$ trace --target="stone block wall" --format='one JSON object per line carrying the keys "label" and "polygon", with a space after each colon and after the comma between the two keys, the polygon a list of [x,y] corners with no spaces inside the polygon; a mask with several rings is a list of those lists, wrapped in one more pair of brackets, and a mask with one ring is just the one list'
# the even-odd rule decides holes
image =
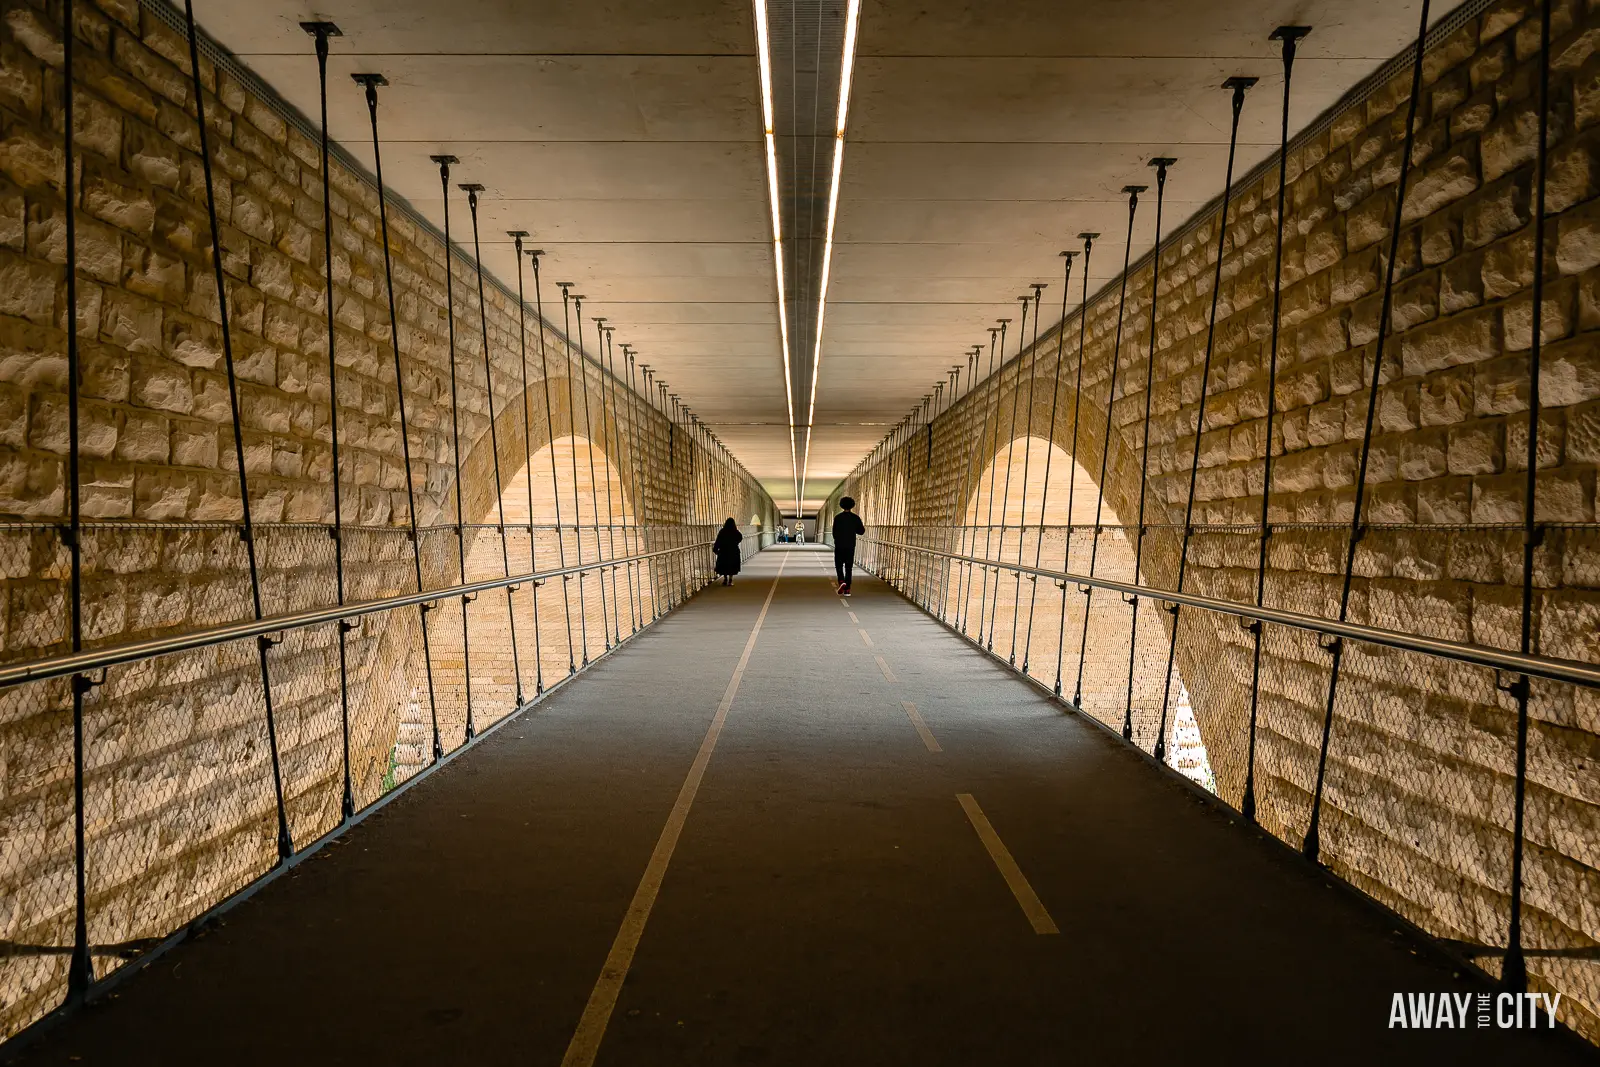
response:
{"label": "stone block wall", "polygon": [[[1428,47],[1365,490],[1367,532],[1357,551],[1351,621],[1509,649],[1518,643],[1521,570],[1521,523],[1527,446],[1538,30],[1537,6],[1513,0],[1471,6],[1465,21]],[[949,550],[939,527],[960,521],[975,493],[974,474],[1014,436],[1044,437],[1074,456],[1125,525],[1135,523],[1142,482],[1148,490],[1143,581],[1159,587],[1174,582],[1196,433],[1201,435],[1186,588],[1246,604],[1254,601],[1271,337],[1277,167],[1236,184],[1223,240],[1221,287],[1203,425],[1199,409],[1220,222],[1213,206],[1163,243],[1158,286],[1150,256],[1131,271],[1117,352],[1118,288],[1114,282],[1036,345],[933,420],[931,457],[925,430],[879,451],[840,491],[886,502],[902,480],[910,536]],[[1371,375],[1410,84],[1409,65],[1338,108],[1289,151],[1265,603],[1325,617],[1337,613]],[[1515,708],[1490,671],[1354,644],[1345,655],[1324,797],[1322,856],[1338,873],[1433,933],[1483,949],[1477,960],[1494,971],[1506,934]],[[1600,662],[1600,199],[1600,10],[1583,0],[1559,0],[1553,30],[1537,498],[1545,538],[1536,555],[1535,649],[1546,656]],[[1599,943],[1600,829],[1600,693],[1544,685],[1533,700],[1528,803],[1527,944],[1562,951],[1529,959],[1536,987],[1562,991],[1567,1021],[1600,1039],[1600,965],[1583,954]],[[1262,824],[1297,846],[1306,831],[1328,685],[1329,655],[1310,634],[1269,627],[1264,638],[1256,782]],[[1184,612],[1177,658],[1223,797],[1238,805],[1246,771],[1253,641],[1233,617]],[[1094,256],[1119,255],[1124,234],[1105,234]],[[1126,656],[1127,622],[1106,639]],[[1078,394],[1080,314],[1088,317]],[[934,590],[952,579],[936,570],[923,577]],[[1019,404],[1016,423],[989,414]],[[1137,226],[1152,225],[1148,193]],[[1258,94],[1245,107],[1276,108]]]}
{"label": "stone block wall", "polygon": [[[525,332],[512,291],[495,282],[480,313],[475,267],[394,201],[389,209],[400,361],[411,438],[403,443],[376,188],[336,160],[330,171],[334,289],[326,291],[319,145],[269,92],[204,57],[201,65],[264,610],[270,614],[334,603],[333,470],[326,300],[333,300],[347,599],[369,599],[416,589],[403,444],[409,443],[426,588],[460,580],[454,524],[496,522],[499,493],[538,451],[560,437],[587,433],[619,473],[633,531],[511,530],[512,571],[553,567],[555,538],[596,554],[697,543],[714,515],[776,515],[760,486],[659,405],[605,374],[527,309]],[[138,0],[77,0],[74,120],[79,307],[72,323],[66,305],[61,6],[44,0],[0,0],[0,661],[30,660],[66,649],[68,558],[57,529],[67,512],[67,328],[80,341],[86,643],[92,646],[182,632],[251,616],[250,582],[238,529],[240,496],[186,40]],[[246,885],[274,862],[276,819],[260,666],[252,642],[238,642],[112,669],[85,702],[89,920],[97,974]],[[475,719],[480,730],[536,690],[535,658],[547,685],[566,674],[566,631],[587,628],[590,657],[604,650],[603,617],[635,619],[611,574],[582,578],[583,600],[566,607],[554,582],[531,592],[442,602],[429,623],[438,685],[431,701],[416,608],[366,615],[347,636],[348,711],[341,697],[335,629],[291,631],[267,655],[290,830],[298,847],[338,824],[343,783],[342,717],[350,718],[352,791],[363,805],[416,770],[436,712],[447,748],[461,742],[465,722],[463,609],[473,661]],[[64,681],[0,690],[0,939],[31,949],[0,958],[0,1036],[11,1034],[60,1002],[73,908],[71,699]],[[693,568],[659,562],[636,568],[635,599],[692,588]],[[445,270],[453,272],[462,505],[457,516]],[[469,530],[469,579],[491,578],[504,567],[498,531]],[[523,647],[513,674],[509,644],[513,619]]]}

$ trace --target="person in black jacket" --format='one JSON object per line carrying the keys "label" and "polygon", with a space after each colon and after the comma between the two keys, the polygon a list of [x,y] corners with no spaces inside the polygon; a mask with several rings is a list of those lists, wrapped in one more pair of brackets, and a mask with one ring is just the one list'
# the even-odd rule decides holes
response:
{"label": "person in black jacket", "polygon": [[832,521],[832,534],[834,545],[834,557],[838,587],[837,591],[840,596],[850,596],[856,541],[857,536],[866,534],[862,519],[852,511],[855,503],[852,497],[842,497],[839,503],[842,510]]}
{"label": "person in black jacket", "polygon": [[728,517],[718,534],[713,545],[713,551],[715,555],[715,572],[723,577],[723,584],[729,586],[733,585],[733,576],[741,571],[741,558],[740,545],[744,537],[738,529],[734,518]]}

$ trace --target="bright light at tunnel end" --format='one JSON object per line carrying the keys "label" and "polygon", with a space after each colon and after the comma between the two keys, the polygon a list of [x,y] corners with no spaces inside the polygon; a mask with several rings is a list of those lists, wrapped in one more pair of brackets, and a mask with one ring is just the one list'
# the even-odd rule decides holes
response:
{"label": "bright light at tunnel end", "polygon": [[753,0],[758,49],[766,169],[773,241],[774,264],[785,389],[791,448],[791,461],[796,512],[801,507],[799,462],[796,441],[796,426],[791,367],[791,350],[787,317],[779,188],[776,158],[771,63],[766,0]]}
{"label": "bright light at tunnel end", "polygon": [[849,0],[844,37],[832,169],[816,321],[813,364],[807,413],[804,459],[801,466],[800,484],[804,485],[808,476],[817,387],[819,378],[825,310],[831,270],[831,259],[841,177],[848,112],[856,49],[861,0]]}

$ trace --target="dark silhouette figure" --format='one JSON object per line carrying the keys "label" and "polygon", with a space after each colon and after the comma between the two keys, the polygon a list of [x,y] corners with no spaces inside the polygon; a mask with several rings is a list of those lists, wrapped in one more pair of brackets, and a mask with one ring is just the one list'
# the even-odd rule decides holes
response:
{"label": "dark silhouette figure", "polygon": [[741,560],[740,545],[744,537],[738,529],[734,518],[730,517],[726,519],[714,542],[713,549],[715,556],[715,572],[723,577],[723,584],[731,586],[735,575],[741,571]]}
{"label": "dark silhouette figure", "polygon": [[850,596],[856,543],[856,537],[866,534],[862,519],[852,511],[855,503],[852,497],[842,497],[839,503],[842,510],[832,521],[832,534],[834,545],[834,556],[839,596]]}

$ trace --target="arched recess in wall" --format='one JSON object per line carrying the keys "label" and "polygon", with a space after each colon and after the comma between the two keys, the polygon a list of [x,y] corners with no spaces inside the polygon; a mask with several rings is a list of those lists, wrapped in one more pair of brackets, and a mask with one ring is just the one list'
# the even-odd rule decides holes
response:
{"label": "arched recess in wall", "polygon": [[[1136,738],[1148,750],[1160,726],[1170,634],[1156,602],[1142,602],[1136,635],[1130,606],[1117,593],[1098,589],[1088,598],[1074,586],[1064,592],[1052,581],[1033,582],[1010,571],[990,572],[978,567],[951,567],[947,575],[947,618],[959,613],[969,634],[984,633],[984,644],[1047,686],[1055,685],[1059,652],[1061,689],[1068,698],[1081,691],[1082,710],[1119,729],[1128,707],[1131,646],[1133,725]],[[954,547],[961,554],[1088,575],[1093,554],[1093,575],[1133,583],[1135,556],[1133,538],[1108,500],[1103,502],[1093,477],[1063,449],[1039,437],[1017,438],[987,461],[968,487],[963,543]],[[1167,744],[1169,764],[1213,791],[1215,782],[1187,689],[1175,664],[1170,688]],[[1101,530],[1095,537],[1097,509]]]}
{"label": "arched recess in wall", "polygon": [[[625,566],[543,581],[536,590],[526,582],[508,594],[499,589],[482,593],[464,607],[470,639],[470,672],[464,652],[460,601],[442,602],[430,621],[436,689],[441,693],[464,694],[463,678],[470,675],[474,724],[480,729],[515,709],[518,692],[530,700],[541,682],[546,686],[566,676],[570,668],[605,652],[608,634],[625,636],[652,617],[654,589],[660,577],[650,566]],[[651,534],[636,525],[627,469],[612,463],[604,448],[569,434],[541,447],[527,463],[509,474],[497,507],[493,500],[465,531],[465,567],[468,582],[495,579],[509,573],[543,572],[645,553],[657,547]],[[432,568],[460,570],[453,528],[433,532],[429,545]],[[401,779],[412,771],[408,761],[427,758],[405,743],[415,730],[402,721],[393,754]],[[465,730],[465,699],[439,706],[441,730],[448,738]],[[504,509],[504,546],[499,522]]]}
{"label": "arched recess in wall", "polygon": [[[896,470],[888,482],[875,484],[871,493],[866,494],[858,509],[864,524],[881,527],[904,522],[906,486],[904,476]],[[823,521],[819,512],[819,523]]]}

